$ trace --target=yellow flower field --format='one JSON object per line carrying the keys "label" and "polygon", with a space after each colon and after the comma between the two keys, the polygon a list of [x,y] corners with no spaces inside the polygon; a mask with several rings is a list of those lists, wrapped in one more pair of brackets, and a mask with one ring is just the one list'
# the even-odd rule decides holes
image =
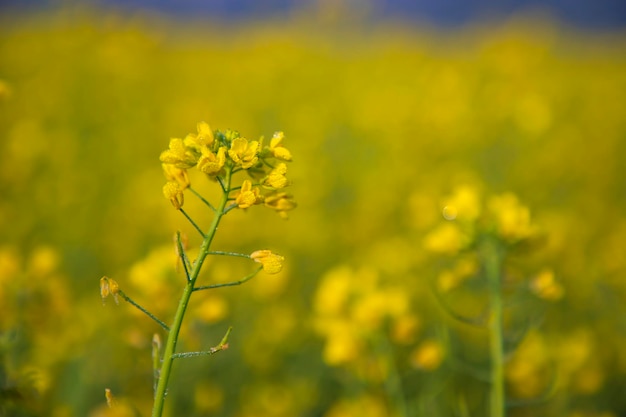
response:
{"label": "yellow flower field", "polygon": [[[191,262],[201,255],[201,239],[180,208],[204,229],[211,223],[211,213],[189,187],[214,203],[220,198],[219,176],[231,163],[250,174],[232,195],[233,208],[220,224],[210,250],[249,254],[242,257],[208,256],[197,283],[215,287],[191,297],[177,350],[189,352],[217,349],[214,355],[175,360],[163,415],[256,417],[521,416],[616,417],[626,414],[626,160],[626,51],[624,34],[586,33],[528,16],[445,31],[391,22],[344,24],[318,16],[242,21],[182,21],[144,14],[125,15],[86,9],[67,10],[0,17],[0,415],[72,417],[149,416],[153,400],[153,349],[168,338],[161,326],[124,300],[126,295],[169,325],[181,296],[187,264],[179,262],[183,245]],[[262,271],[243,285],[221,287],[255,270]],[[264,173],[254,172],[265,156],[279,161]],[[238,131],[242,137],[229,133],[218,143],[213,129]]]}

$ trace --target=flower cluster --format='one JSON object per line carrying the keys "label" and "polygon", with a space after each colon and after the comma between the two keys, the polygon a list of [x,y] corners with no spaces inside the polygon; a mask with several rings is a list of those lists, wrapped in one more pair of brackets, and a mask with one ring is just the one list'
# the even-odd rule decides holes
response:
{"label": "flower cluster", "polygon": [[469,247],[486,234],[494,236],[504,244],[511,245],[530,240],[537,236],[537,228],[531,221],[529,209],[521,204],[516,195],[509,193],[491,196],[483,203],[479,192],[473,186],[459,186],[451,195],[444,199],[442,213],[444,219],[448,221],[441,224],[427,235],[424,240],[424,246],[428,251],[453,255]]}
{"label": "flower cluster", "polygon": [[286,162],[292,161],[292,154],[283,144],[284,136],[283,132],[275,132],[268,145],[264,145],[264,137],[258,140],[248,140],[235,131],[229,130],[222,132],[218,130],[213,131],[207,123],[201,121],[197,126],[197,133],[188,134],[184,139],[176,138],[171,139],[167,150],[161,153],[160,157],[167,182],[163,188],[163,193],[176,209],[181,209],[184,203],[184,191],[191,186],[187,170],[195,168],[212,179],[219,181],[223,187],[227,170],[230,174],[245,170],[250,178],[243,181],[240,187],[235,187],[226,191],[239,190],[234,197],[234,204],[239,208],[245,209],[258,204],[263,204],[267,207],[273,209],[283,218],[287,218],[287,212],[295,208],[296,203],[291,195],[282,190],[291,184],[286,176],[287,172]]}

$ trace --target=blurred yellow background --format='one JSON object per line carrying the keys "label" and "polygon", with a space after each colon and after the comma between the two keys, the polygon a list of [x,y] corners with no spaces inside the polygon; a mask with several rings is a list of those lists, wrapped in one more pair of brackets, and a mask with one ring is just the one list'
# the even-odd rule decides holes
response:
{"label": "blurred yellow background", "polygon": [[[547,289],[555,279],[560,289],[521,299],[533,323],[507,364],[507,391],[513,400],[539,398],[548,386],[557,386],[551,397],[509,409],[514,416],[618,416],[626,414],[626,255],[626,109],[626,52],[624,35],[588,33],[528,17],[472,25],[447,31],[388,22],[343,24],[343,19],[327,16],[241,21],[168,20],[162,16],[72,9],[43,13],[0,17],[0,411],[12,416],[109,416],[103,389],[110,388],[121,404],[116,415],[149,415],[152,398],[151,339],[160,328],[126,303],[101,302],[97,283],[102,274],[114,277],[128,294],[168,322],[182,286],[172,239],[176,229],[188,234],[191,248],[200,244],[189,225],[160,193],[164,181],[158,156],[172,137],[185,137],[202,120],[219,129],[232,128],[253,139],[282,129],[295,161],[288,167],[298,205],[286,222],[268,210],[234,211],[221,226],[213,249],[247,252],[267,247],[287,257],[285,271],[276,276],[261,275],[242,287],[222,289],[193,298],[179,350],[197,350],[216,345],[229,325],[234,326],[229,350],[215,356],[177,361],[167,402],[170,416],[418,416],[485,415],[486,384],[458,365],[470,361],[476,369],[489,369],[482,351],[488,334],[452,322],[432,296],[429,283],[436,281],[450,294],[454,310],[472,315],[481,310],[481,298],[456,286],[475,270],[461,255],[452,274],[424,248],[424,237],[441,223],[445,197],[467,188],[480,197],[513,192],[526,207],[547,240],[540,254],[517,260],[526,278]],[[245,274],[249,265],[228,258],[210,262],[204,279],[233,280]],[[189,196],[189,211],[206,227],[211,216]],[[215,185],[198,177],[191,180],[209,198]],[[355,327],[368,333],[367,342],[354,339]]]}

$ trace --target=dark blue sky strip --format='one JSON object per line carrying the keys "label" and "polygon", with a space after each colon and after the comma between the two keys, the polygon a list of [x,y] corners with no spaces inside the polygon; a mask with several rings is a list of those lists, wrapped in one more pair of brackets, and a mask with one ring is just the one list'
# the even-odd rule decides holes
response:
{"label": "dark blue sky strip", "polygon": [[[346,3],[355,8],[367,3],[370,16],[375,19],[400,18],[406,20],[425,21],[435,25],[450,27],[466,24],[484,18],[507,18],[514,14],[531,10],[543,10],[551,16],[569,25],[587,29],[622,29],[626,27],[626,0],[437,0],[354,0]],[[151,10],[183,18],[189,16],[198,17],[207,16],[230,19],[263,17],[287,14],[296,9],[316,7],[315,2],[299,0],[113,0],[91,0],[91,3],[101,8],[111,7],[132,12]],[[11,9],[26,10],[38,10],[70,4],[72,2],[55,0],[0,0],[0,11],[7,14]],[[83,5],[88,2],[76,2]]]}

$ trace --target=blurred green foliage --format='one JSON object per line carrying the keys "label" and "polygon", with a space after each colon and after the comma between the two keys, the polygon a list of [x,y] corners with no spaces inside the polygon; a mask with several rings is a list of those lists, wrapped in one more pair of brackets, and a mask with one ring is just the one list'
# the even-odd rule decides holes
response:
{"label": "blurred green foliage", "polygon": [[[526,206],[546,238],[540,253],[519,258],[516,279],[558,283],[561,296],[525,296],[520,303],[534,320],[507,366],[507,388],[510,398],[530,399],[556,383],[556,392],[543,402],[510,408],[511,416],[618,416],[626,413],[626,303],[626,181],[622,170],[626,163],[626,50],[623,36],[576,33],[548,22],[519,19],[499,25],[485,24],[449,32],[416,29],[393,23],[344,25],[326,18],[231,23],[170,21],[154,16],[68,10],[37,15],[3,16],[0,24],[0,413],[15,416],[104,416],[116,412],[105,407],[104,388],[110,388],[119,401],[118,416],[133,408],[148,416],[152,398],[150,343],[158,327],[127,304],[102,306],[97,282],[104,273],[116,279],[128,294],[161,317],[170,318],[182,286],[171,236],[178,228],[188,235],[191,248],[198,246],[192,229],[161,195],[163,179],[158,157],[171,137],[183,137],[203,119],[218,128],[236,128],[250,138],[283,130],[295,160],[288,171],[299,206],[286,222],[266,209],[231,213],[220,227],[214,249],[247,252],[266,246],[286,256],[286,270],[276,276],[260,276],[244,286],[207,293],[193,301],[181,342],[181,350],[200,350],[217,344],[229,325],[234,325],[229,350],[212,357],[177,361],[167,402],[172,416],[397,416],[403,400],[409,415],[486,415],[486,382],[475,379],[476,369],[486,370],[486,332],[451,321],[431,291],[433,281],[444,286],[446,301],[468,316],[479,314],[485,303],[470,281],[457,287],[448,284],[473,276],[472,261],[460,255],[451,264],[437,260],[424,249],[424,238],[440,224],[445,197],[464,185],[486,195],[513,191]],[[230,281],[246,274],[246,266],[232,259],[215,259],[204,274],[206,282]],[[367,343],[356,344],[345,336],[357,326],[372,332]],[[335,305],[343,314],[341,322],[319,320]],[[190,200],[189,209],[200,224],[211,219]],[[192,178],[197,187],[210,198],[211,186]],[[332,299],[349,293],[350,301]]]}

